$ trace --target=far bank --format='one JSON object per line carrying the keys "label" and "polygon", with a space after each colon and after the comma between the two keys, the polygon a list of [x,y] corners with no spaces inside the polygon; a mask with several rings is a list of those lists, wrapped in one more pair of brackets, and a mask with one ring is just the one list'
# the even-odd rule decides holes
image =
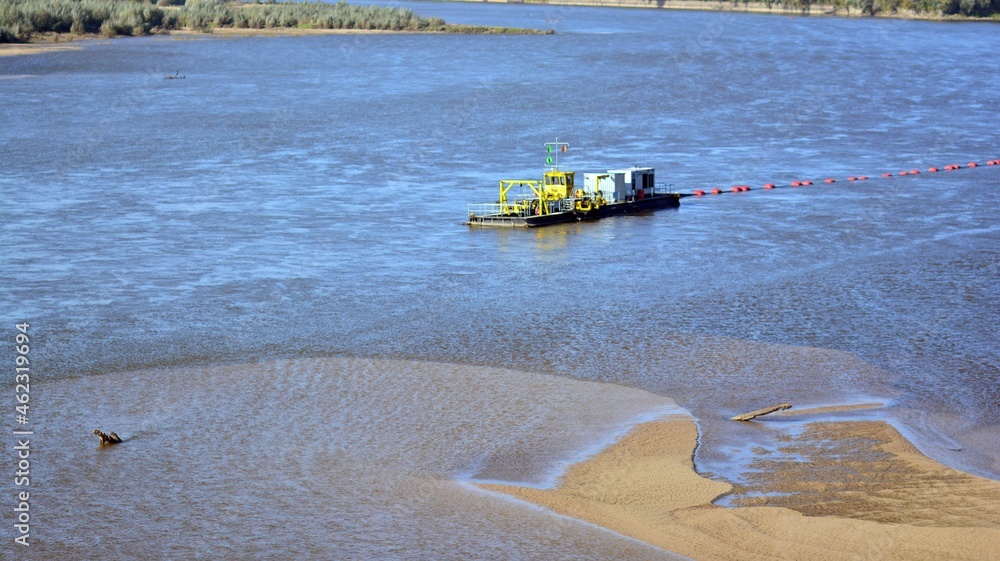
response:
{"label": "far bank", "polygon": [[830,3],[812,3],[805,0],[786,2],[759,0],[749,1],[689,0],[445,0],[452,1],[569,6],[616,7],[653,9],[739,12],[802,16],[873,17],[953,21],[1000,21],[1000,0],[991,0],[991,6],[965,13],[959,0],[891,0],[883,2],[876,0],[847,0]]}

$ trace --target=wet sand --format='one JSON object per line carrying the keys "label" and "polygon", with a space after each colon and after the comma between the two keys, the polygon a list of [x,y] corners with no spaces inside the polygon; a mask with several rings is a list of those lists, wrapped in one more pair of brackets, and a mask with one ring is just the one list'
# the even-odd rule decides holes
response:
{"label": "wet sand", "polygon": [[[689,417],[675,416],[640,425],[596,456],[570,467],[558,488],[546,489],[482,483],[479,487],[522,499],[567,516],[584,520],[694,559],[758,560],[763,559],[810,559],[825,560],[867,558],[921,560],[995,558],[995,545],[1000,542],[1000,483],[947,468],[923,456],[892,427],[881,421],[812,423],[797,435],[787,437],[787,446],[769,454],[762,451],[759,477],[737,487],[697,475],[691,459],[699,437],[695,423]],[[712,504],[715,499],[734,490],[745,497],[752,492],[758,499],[741,499],[742,506],[727,508]]]}
{"label": "wet sand", "polygon": [[[248,28],[220,27],[207,30],[199,30],[188,28],[176,29],[162,34],[180,39],[203,38],[267,37],[288,36],[300,37],[305,36],[375,34],[443,34],[456,33],[456,31],[414,30],[327,29],[289,28],[270,28],[264,29]],[[109,38],[94,34],[79,35],[46,33],[37,35],[28,43],[0,43],[0,57],[37,54],[60,51],[81,50],[87,41],[118,39],[129,39],[129,36],[118,36]]]}
{"label": "wet sand", "polygon": [[[216,37],[221,38],[263,36],[299,36],[357,34],[393,34],[416,33],[434,33],[436,32],[399,31],[350,29],[311,29],[289,28],[256,29],[244,28],[214,28],[209,31],[205,31],[183,28],[162,34],[182,39],[195,37],[202,38]],[[29,43],[0,43],[0,56],[27,55],[61,51],[80,50],[90,41],[105,41],[111,39],[128,39],[132,37],[122,36],[108,38],[95,34],[80,35],[45,33],[35,35]]]}
{"label": "wet sand", "polygon": [[37,43],[6,43],[0,44],[0,57],[7,56],[29,55],[53,52],[81,50],[83,48],[81,44],[77,43],[71,43],[67,41],[66,43],[53,43],[49,42]]}

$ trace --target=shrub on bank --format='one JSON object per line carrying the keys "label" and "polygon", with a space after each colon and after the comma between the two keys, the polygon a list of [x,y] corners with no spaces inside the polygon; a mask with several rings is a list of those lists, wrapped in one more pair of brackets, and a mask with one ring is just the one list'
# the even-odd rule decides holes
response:
{"label": "shrub on bank", "polygon": [[[740,4],[762,3],[769,9],[777,7],[807,12],[819,5],[825,7],[829,6],[851,10],[867,15],[884,15],[905,12],[930,15],[958,15],[970,17],[987,17],[1000,13],[1000,0],[737,0],[733,0],[734,7]],[[703,0],[710,2],[717,2],[721,0]]]}
{"label": "shrub on bank", "polygon": [[0,42],[21,42],[29,40],[33,34],[50,32],[82,34],[87,33],[99,33],[106,36],[125,35],[143,35],[168,26],[173,22],[162,10],[147,0],[0,0],[0,28],[15,32],[0,34]]}
{"label": "shrub on bank", "polygon": [[[354,29],[366,30],[413,31],[425,30],[467,32],[499,32],[495,29],[464,26],[451,26],[438,18],[421,18],[408,9],[384,6],[362,6],[349,4],[343,1],[333,4],[314,2],[275,2],[267,0],[263,3],[247,4],[221,0],[89,0],[0,0],[0,42],[21,42],[29,40],[36,33],[100,34],[107,37],[122,35],[142,35],[186,27],[208,31],[218,27],[265,28]],[[160,8],[176,5],[180,8]]]}
{"label": "shrub on bank", "polygon": [[196,29],[211,27],[270,28],[351,29],[378,30],[417,30],[431,26],[431,21],[418,16],[410,10],[396,7],[352,5],[342,1],[336,4],[287,2],[244,5],[236,5],[219,0],[188,0],[181,12],[183,24]]}

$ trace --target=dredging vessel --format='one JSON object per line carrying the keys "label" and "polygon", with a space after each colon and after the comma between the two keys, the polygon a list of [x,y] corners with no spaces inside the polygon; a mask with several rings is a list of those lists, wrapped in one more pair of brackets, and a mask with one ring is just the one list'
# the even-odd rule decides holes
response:
{"label": "dredging vessel", "polygon": [[[559,170],[558,155],[567,151],[569,144],[557,142],[546,143],[548,169],[540,180],[520,179],[499,180],[499,200],[495,203],[469,204],[467,224],[475,226],[506,227],[537,227],[569,222],[600,219],[609,216],[642,212],[679,206],[681,195],[675,192],[662,192],[656,188],[654,168],[637,166],[623,169],[614,169],[601,173],[584,173],[584,183],[581,189],[575,182],[575,172]],[[509,196],[510,190],[519,187],[518,193]]]}

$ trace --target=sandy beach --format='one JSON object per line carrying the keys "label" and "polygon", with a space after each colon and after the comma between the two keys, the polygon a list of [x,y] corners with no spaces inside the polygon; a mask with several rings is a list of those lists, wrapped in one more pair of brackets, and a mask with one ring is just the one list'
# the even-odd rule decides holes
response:
{"label": "sandy beach", "polygon": [[[371,30],[355,29],[315,29],[293,28],[272,28],[264,29],[223,27],[206,31],[187,28],[172,31],[162,34],[180,39],[203,38],[224,38],[268,36],[307,36],[357,34],[393,34],[416,33],[436,33],[434,32]],[[33,38],[30,43],[0,43],[0,56],[9,56],[28,55],[62,51],[81,50],[89,41],[126,40],[131,37],[123,36],[108,38],[96,34],[80,35],[45,33]]]}
{"label": "sandy beach", "polygon": [[[691,418],[675,416],[639,425],[619,441],[593,457],[570,468],[557,488],[546,489],[479,483],[483,489],[511,495],[561,514],[590,522],[693,559],[759,560],[764,559],[893,559],[922,560],[995,558],[995,545],[1000,542],[1000,483],[959,472],[924,457],[891,426],[880,421],[815,423],[787,441],[801,461],[761,460],[759,479],[741,489],[700,476],[694,469],[692,455],[698,440],[698,429]],[[753,491],[760,505],[780,503],[784,506],[742,506],[727,508],[712,504],[715,499],[733,491]]]}
{"label": "sandy beach", "polygon": [[84,47],[78,43],[71,43],[68,41],[64,43],[6,43],[0,44],[0,57],[7,56],[29,55],[53,52],[81,50]]}
{"label": "sandy beach", "polygon": [[[366,29],[322,29],[300,28],[252,28],[218,27],[206,31],[188,28],[177,29],[161,34],[179,39],[214,38],[224,39],[245,37],[312,36],[372,34],[387,35],[410,34],[448,34],[453,32],[430,30],[388,30]],[[46,33],[33,38],[30,43],[0,43],[0,57],[38,54],[62,51],[81,50],[88,41],[126,40],[132,38],[127,36],[118,36],[109,38],[94,34],[80,35]]]}

